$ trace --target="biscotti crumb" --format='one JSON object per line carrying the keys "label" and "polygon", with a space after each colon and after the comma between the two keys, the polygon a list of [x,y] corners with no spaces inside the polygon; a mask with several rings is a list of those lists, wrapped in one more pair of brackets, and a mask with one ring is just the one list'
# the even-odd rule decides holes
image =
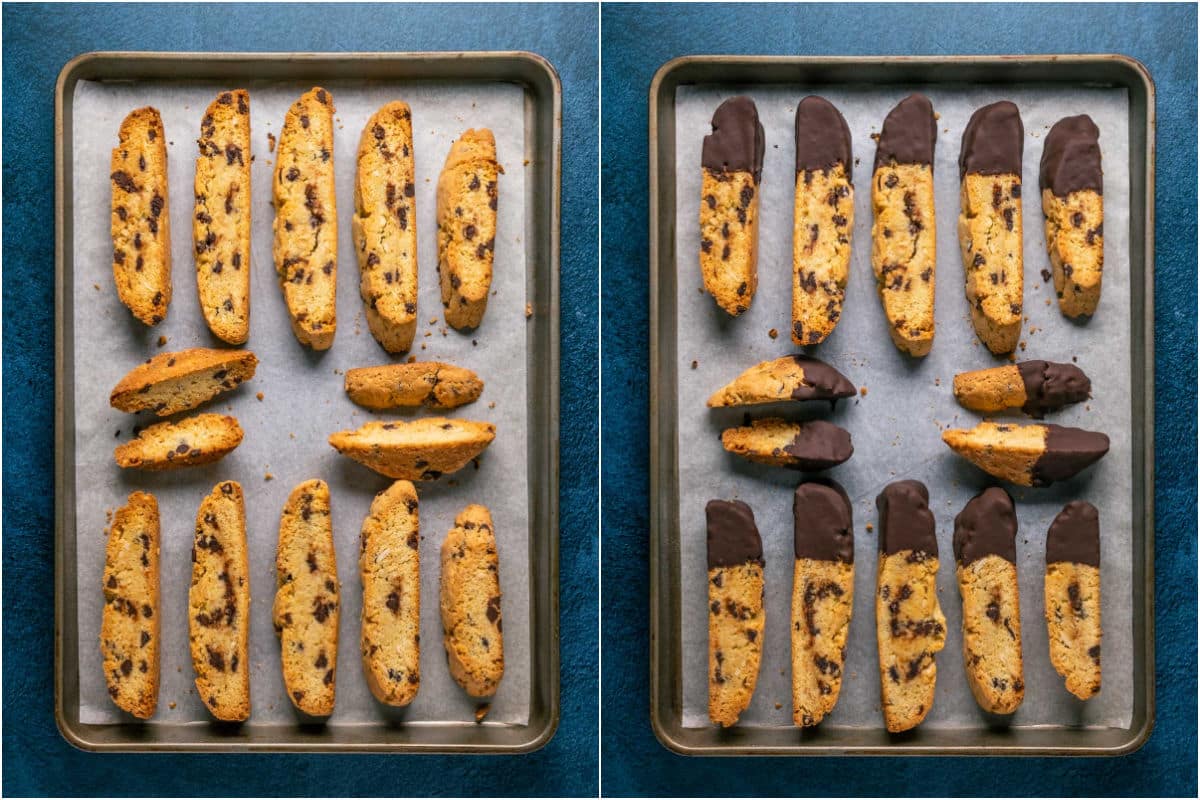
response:
{"label": "biscotti crumb", "polygon": [[531,304],[527,303],[525,307],[525,316],[527,319],[531,317],[533,313]]}
{"label": "biscotti crumb", "polygon": [[257,401],[258,399],[260,402],[264,400],[264,395],[261,391],[256,394]]}
{"label": "biscotti crumb", "polygon": [[271,133],[269,132],[266,134],[268,142],[268,151],[272,153],[275,151],[276,141],[276,137]]}
{"label": "biscotti crumb", "polygon": [[1042,269],[1040,274],[1044,283],[1049,281],[1052,277],[1052,273],[1046,269]]}
{"label": "biscotti crumb", "polygon": [[691,368],[694,370],[698,368],[698,362],[697,360],[693,360],[691,364]]}
{"label": "biscotti crumb", "polygon": [[273,480],[274,476],[270,472],[266,472],[264,475],[264,481],[268,481]]}
{"label": "biscotti crumb", "polygon": [[1026,342],[1022,340],[1019,344],[1019,346],[1022,351],[1026,350]]}
{"label": "biscotti crumb", "polygon": [[161,348],[161,347],[165,346],[168,342],[168,338],[164,335],[159,335],[157,342],[157,346]]}
{"label": "biscotti crumb", "polygon": [[867,523],[866,526],[866,531],[869,533],[873,532],[874,528],[873,524],[871,523]]}
{"label": "biscotti crumb", "polygon": [[94,283],[93,286],[96,291],[100,291],[101,287],[98,283]]}
{"label": "biscotti crumb", "polygon": [[476,723],[481,723],[490,711],[490,703],[481,703],[476,708],[474,714]]}
{"label": "biscotti crumb", "polygon": [[863,397],[867,396],[868,392],[868,388],[866,386],[862,386],[859,390],[860,395]]}
{"label": "biscotti crumb", "polygon": [[488,406],[490,409],[494,409],[496,404],[495,405],[495,401],[491,401]]}
{"label": "biscotti crumb", "polygon": [[769,337],[772,339],[776,339],[778,336],[778,332],[776,328],[771,328],[768,332]]}
{"label": "biscotti crumb", "polygon": [[472,339],[472,346],[474,347],[478,346],[476,345],[478,344],[476,339]]}
{"label": "biscotti crumb", "polygon": [[782,704],[778,702],[777,701],[774,705],[776,710],[778,710],[782,708]]}

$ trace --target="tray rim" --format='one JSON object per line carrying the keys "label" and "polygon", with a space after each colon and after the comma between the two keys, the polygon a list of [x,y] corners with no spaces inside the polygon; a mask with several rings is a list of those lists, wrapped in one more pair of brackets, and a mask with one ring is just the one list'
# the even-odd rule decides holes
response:
{"label": "tray rim", "polygon": [[[668,718],[673,678],[660,665],[670,661],[672,626],[662,596],[663,570],[672,569],[676,593],[678,589],[678,564],[664,568],[659,557],[677,561],[679,554],[666,552],[665,514],[678,514],[678,496],[666,497],[663,484],[676,493],[678,452],[661,453],[662,426],[674,429],[674,422],[661,419],[658,377],[650,383],[650,719],[655,738],[668,750],[686,756],[790,755],[813,756],[1122,756],[1139,750],[1150,737],[1155,722],[1154,557],[1154,214],[1156,139],[1156,88],[1149,70],[1138,59],[1119,53],[1078,54],[895,56],[817,56],[698,54],[679,56],[664,63],[654,74],[648,92],[649,281],[650,376],[664,375],[658,332],[661,324],[659,270],[676,270],[677,262],[664,264],[664,245],[674,234],[674,218],[660,220],[659,127],[661,95],[669,90],[672,104],[680,70],[695,65],[813,67],[905,65],[930,70],[937,67],[973,65],[1010,70],[1022,64],[1084,66],[1101,63],[1114,65],[1126,73],[1126,88],[1144,92],[1146,111],[1142,121],[1130,109],[1130,125],[1145,123],[1145,150],[1140,154],[1131,148],[1131,159],[1145,158],[1144,219],[1130,219],[1130,253],[1137,252],[1136,225],[1142,224],[1142,286],[1131,281],[1131,302],[1141,290],[1142,339],[1140,383],[1136,356],[1131,363],[1131,416],[1141,411],[1143,448],[1132,447],[1132,466],[1135,472],[1134,516],[1141,501],[1143,525],[1142,547],[1143,611],[1140,619],[1135,606],[1133,624],[1143,628],[1143,677],[1140,698],[1135,687],[1134,720],[1128,729],[1129,737],[1114,746],[1058,746],[1040,747],[979,745],[944,747],[906,744],[896,737],[887,745],[742,745],[732,744],[698,745],[684,741],[681,719]],[[742,82],[771,84],[787,82],[761,78]],[[1142,473],[1142,496],[1136,491],[1139,460]],[[1144,718],[1137,724],[1138,700],[1145,704]],[[926,83],[955,83],[959,80],[926,78]],[[1132,326],[1130,345],[1133,349],[1140,331]],[[1139,567],[1134,559],[1135,585]],[[673,472],[665,476],[664,465]]]}
{"label": "tray rim", "polygon": [[[545,746],[557,732],[561,714],[561,660],[559,630],[559,464],[560,274],[562,122],[562,82],[554,65],[540,54],[523,50],[457,51],[254,52],[152,51],[111,50],[83,52],[65,63],[56,79],[54,103],[55,219],[55,340],[54,717],[59,734],[72,746],[86,752],[186,752],[225,753],[256,752],[484,754],[521,754],[533,752]],[[63,311],[67,302],[65,282],[67,171],[68,156],[64,122],[69,93],[87,70],[105,62],[131,63],[150,70],[166,62],[215,63],[245,62],[299,64],[315,69],[334,62],[357,61],[398,64],[484,62],[521,64],[533,72],[542,92],[548,91],[550,135],[545,146],[552,156],[545,167],[550,191],[544,209],[549,215],[544,257],[547,275],[544,313],[535,306],[535,318],[544,316],[550,377],[540,389],[546,396],[544,454],[549,467],[539,493],[545,500],[545,582],[548,586],[546,697],[547,708],[543,720],[531,719],[527,725],[504,726],[503,731],[528,731],[509,743],[474,744],[300,741],[293,742],[261,740],[230,742],[219,737],[189,742],[149,742],[144,744],[98,741],[89,736],[86,729],[113,727],[70,722],[65,713],[63,653],[65,630],[65,527],[68,515],[66,487],[74,487],[73,458],[67,459],[63,442],[67,408],[74,405],[66,400],[66,325]],[[539,89],[530,81],[512,80],[525,88],[528,120],[529,95]],[[261,726],[265,731],[296,731],[295,725]],[[476,729],[475,725],[448,724],[446,728]],[[536,707],[537,683],[531,682],[531,697]],[[530,541],[530,559],[539,537],[533,534]],[[481,75],[474,80],[498,80]]]}

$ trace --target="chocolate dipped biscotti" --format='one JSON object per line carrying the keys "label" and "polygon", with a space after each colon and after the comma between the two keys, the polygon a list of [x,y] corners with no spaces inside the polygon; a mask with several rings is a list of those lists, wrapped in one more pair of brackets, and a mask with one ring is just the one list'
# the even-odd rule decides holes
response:
{"label": "chocolate dipped biscotti", "polygon": [[707,401],[708,407],[731,407],[785,401],[827,400],[832,401],[856,395],[855,387],[843,374],[823,361],[803,354],[797,354],[759,363],[740,374],[737,378],[714,393]]}
{"label": "chocolate dipped biscotti", "polygon": [[1089,316],[1094,314],[1100,299],[1104,259],[1103,244],[1103,177],[1098,127],[1086,114],[1058,120],[1046,137],[1040,165],[1040,184],[1045,225],[1045,236],[1055,289],[1061,311],[1069,317]]}
{"label": "chocolate dipped biscotti", "polygon": [[1109,448],[1109,438],[1102,433],[1050,424],[1001,424],[982,422],[972,429],[952,429],[942,432],[943,441],[955,452],[992,476],[1018,485],[1042,487],[1071,478],[1104,456]]}
{"label": "chocolate dipped biscotti", "polygon": [[757,463],[810,471],[820,471],[843,463],[854,454],[850,433],[835,424],[822,420],[795,422],[774,418],[750,421],[748,425],[726,429],[722,434],[722,444],[725,450]]}
{"label": "chocolate dipped biscotti", "polygon": [[1099,516],[1096,507],[1084,501],[1073,501],[1065,506],[1052,523],[1047,534],[1044,597],[1051,663],[1064,679],[1067,690],[1083,701],[1097,695],[1101,688],[1101,604]]}
{"label": "chocolate dipped biscotti", "polygon": [[1091,396],[1091,379],[1079,368],[1072,364],[1035,360],[954,375],[953,387],[954,397],[963,407],[980,412],[989,413],[1018,408],[1031,417],[1041,419],[1047,411],[1056,411],[1068,405],[1086,400]]}

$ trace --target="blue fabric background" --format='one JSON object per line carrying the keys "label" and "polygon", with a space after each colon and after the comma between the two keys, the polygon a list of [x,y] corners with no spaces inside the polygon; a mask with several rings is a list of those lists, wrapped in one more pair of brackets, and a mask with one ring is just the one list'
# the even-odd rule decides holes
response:
{"label": "blue fabric background", "polygon": [[[65,795],[565,795],[594,794],[597,779],[596,628],[597,337],[596,172],[597,8],[593,6],[220,5],[12,6],[4,7],[3,326],[4,342],[3,793]],[[533,50],[551,61],[563,79],[563,135],[561,297],[561,577],[562,708],[559,732],[543,751],[519,757],[241,755],[237,757],[94,755],[74,750],[59,736],[53,717],[53,521],[54,341],[53,320],[54,84],[61,67],[73,56],[93,50],[330,51],[483,50]]]}
{"label": "blue fabric background", "polygon": [[[1196,794],[1196,528],[1196,10],[1194,6],[1062,5],[646,5],[605,4],[602,13],[603,315],[602,427],[603,557],[606,569],[602,578],[603,707],[602,786],[604,794],[737,795],[1051,795]],[[1156,337],[1157,356],[1156,573],[1157,727],[1147,745],[1135,755],[1111,760],[862,759],[806,760],[687,759],[667,752],[654,738],[648,720],[648,311],[647,304],[648,90],[654,72],[668,59],[686,54],[923,55],[1058,52],[1125,53],[1147,64],[1156,82],[1158,102]]]}

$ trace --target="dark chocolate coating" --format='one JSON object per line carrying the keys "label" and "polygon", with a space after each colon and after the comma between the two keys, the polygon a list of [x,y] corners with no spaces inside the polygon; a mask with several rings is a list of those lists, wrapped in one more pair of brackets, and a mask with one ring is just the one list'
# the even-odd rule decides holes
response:
{"label": "dark chocolate coating", "polygon": [[892,554],[906,550],[923,553],[933,557],[938,555],[935,520],[928,506],[928,490],[921,482],[914,480],[902,480],[887,485],[875,500],[879,514],[878,528],[880,553]]}
{"label": "dark chocolate coating", "polygon": [[850,130],[842,114],[833,104],[821,97],[811,96],[802,99],[797,108],[795,118],[795,161],[797,173],[820,170],[826,173],[839,163],[843,165],[848,179],[852,179],[852,150]]}
{"label": "dark chocolate coating", "polygon": [[1051,424],[1047,424],[1044,451],[1040,458],[1035,462],[1031,471],[1033,485],[1039,487],[1047,486],[1056,481],[1069,479],[1105,455],[1109,448],[1109,438],[1102,433]]}
{"label": "dark chocolate coating", "polygon": [[1017,363],[1017,367],[1023,382],[1027,398],[1022,410],[1034,418],[1041,418],[1045,412],[1057,410],[1067,405],[1084,401],[1090,397],[1091,385],[1090,380],[1080,368],[1072,364],[1036,360]]}
{"label": "dark chocolate coating", "polygon": [[874,167],[877,170],[890,164],[919,164],[932,166],[937,134],[936,122],[931,102],[922,94],[913,94],[900,102],[886,117],[877,145]]}
{"label": "dark chocolate coating", "polygon": [[749,97],[737,96],[722,103],[715,112],[712,121],[713,132],[704,138],[702,150],[702,167],[719,172],[752,172],[756,183],[760,182],[765,146],[765,133],[758,117],[756,106]]}
{"label": "dark chocolate coating", "polygon": [[1017,106],[1009,101],[1002,101],[976,109],[964,130],[959,161],[960,179],[968,173],[986,175],[1016,175],[1018,179],[1022,176],[1023,126]]}
{"label": "dark chocolate coating", "polygon": [[959,565],[966,566],[989,555],[997,555],[1015,565],[1015,538],[1018,526],[1013,500],[1006,490],[998,487],[991,487],[972,498],[955,518],[955,528],[953,538],[953,548],[956,561]]}
{"label": "dark chocolate coating", "polygon": [[1047,535],[1046,550],[1046,563],[1067,562],[1093,566],[1098,568],[1100,564],[1100,544],[1098,511],[1093,505],[1085,501],[1076,500],[1067,504],[1052,522]]}
{"label": "dark chocolate coating", "polygon": [[748,563],[763,564],[762,543],[751,508],[742,501],[710,500],[706,506],[708,568],[736,566]]}
{"label": "dark chocolate coating", "polygon": [[822,399],[834,400],[852,396],[857,392],[852,383],[840,372],[828,364],[816,358],[802,354],[791,356],[804,371],[803,384],[792,391],[792,399],[797,401]]}
{"label": "dark chocolate coating", "polygon": [[811,420],[803,423],[800,431],[784,449],[785,453],[796,461],[791,467],[807,471],[820,471],[842,463],[849,459],[854,452],[849,432],[835,424],[822,420]]}
{"label": "dark chocolate coating", "polygon": [[796,558],[852,563],[854,555],[852,511],[850,500],[842,487],[834,481],[818,480],[801,483],[795,490],[793,506],[794,522],[794,549]]}
{"label": "dark chocolate coating", "polygon": [[1045,140],[1040,165],[1039,185],[1042,190],[1049,188],[1054,195],[1064,198],[1074,191],[1090,190],[1102,194],[1102,180],[1101,151],[1098,143],[1099,129],[1087,114],[1061,119],[1051,129]]}

